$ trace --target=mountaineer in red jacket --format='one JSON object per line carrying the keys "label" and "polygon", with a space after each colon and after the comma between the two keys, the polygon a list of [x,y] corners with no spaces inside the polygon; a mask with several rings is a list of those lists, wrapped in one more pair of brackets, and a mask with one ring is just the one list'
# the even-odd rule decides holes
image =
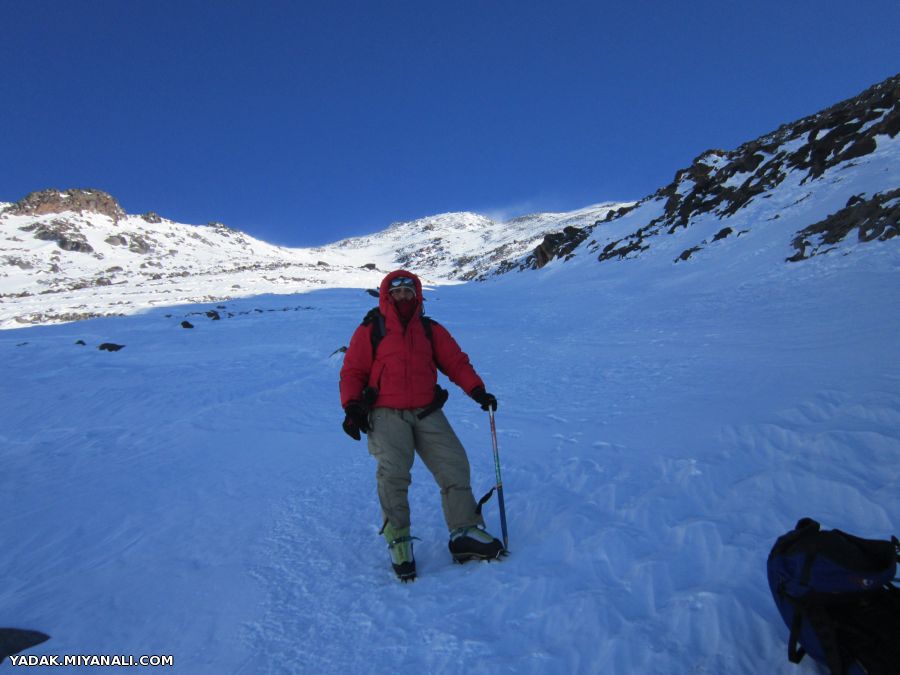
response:
{"label": "mountaineer in red jacket", "polygon": [[484,384],[455,340],[443,326],[422,316],[422,289],[419,277],[402,269],[389,273],[381,283],[378,312],[373,311],[355,331],[345,355],[340,375],[341,403],[345,411],[344,432],[359,441],[361,432],[368,434],[368,449],[376,460],[378,493],[385,524],[383,530],[396,574],[403,582],[415,579],[415,565],[410,534],[410,513],[407,494],[416,451],[441,488],[443,512],[450,534],[449,550],[456,561],[499,558],[504,552],[501,542],[486,532],[470,486],[470,469],[465,450],[441,410],[448,393],[436,385],[438,368],[486,410],[498,408],[496,398],[485,391]]}

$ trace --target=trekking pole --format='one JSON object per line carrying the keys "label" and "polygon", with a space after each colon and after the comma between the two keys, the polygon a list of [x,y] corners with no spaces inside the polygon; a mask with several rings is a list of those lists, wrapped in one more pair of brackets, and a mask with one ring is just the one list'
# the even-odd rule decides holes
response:
{"label": "trekking pole", "polygon": [[493,409],[489,408],[490,428],[491,432],[496,479],[496,487],[498,498],[501,523],[501,527],[504,549],[508,549],[508,538],[504,499],[500,465],[498,444]]}

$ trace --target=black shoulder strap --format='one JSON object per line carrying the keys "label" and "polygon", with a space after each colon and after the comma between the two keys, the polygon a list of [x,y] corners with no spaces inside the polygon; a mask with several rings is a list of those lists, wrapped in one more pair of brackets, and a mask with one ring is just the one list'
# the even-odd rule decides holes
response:
{"label": "black shoulder strap", "polygon": [[[378,307],[374,307],[367,313],[362,322],[362,325],[374,324],[370,336],[373,359],[374,360],[377,349],[386,332],[384,317]],[[425,333],[429,341],[433,343],[432,328],[432,324],[437,323],[429,317],[420,314],[420,319],[422,323]]]}
{"label": "black shoulder strap", "polygon": [[427,337],[432,344],[432,352],[433,360],[439,371],[445,375],[447,375],[447,373],[443,367],[438,361],[434,351],[433,326],[440,325],[438,322],[431,318],[424,315],[419,315],[423,324],[423,327]]}
{"label": "black shoulder strap", "polygon": [[367,325],[373,321],[379,318],[383,318],[380,311],[378,305],[369,310],[362,321],[362,325]]}
{"label": "black shoulder strap", "polygon": [[435,323],[431,318],[420,314],[420,318],[426,335],[429,341],[433,341],[432,332],[432,324]]}
{"label": "black shoulder strap", "polygon": [[374,324],[370,336],[373,361],[380,342],[386,333],[384,317],[378,307],[374,307],[367,313],[362,322],[362,325]]}

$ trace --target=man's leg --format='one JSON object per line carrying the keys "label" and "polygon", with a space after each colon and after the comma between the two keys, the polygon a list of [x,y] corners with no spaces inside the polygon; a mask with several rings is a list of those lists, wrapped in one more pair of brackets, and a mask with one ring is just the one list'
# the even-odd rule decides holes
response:
{"label": "man's leg", "polygon": [[414,439],[412,426],[405,418],[411,414],[387,408],[377,408],[371,413],[372,428],[368,434],[368,450],[377,461],[376,477],[378,493],[383,515],[394,529],[401,530],[410,526],[410,513],[408,501],[408,490],[411,480],[410,473],[414,458]]}
{"label": "man's leg", "polygon": [[476,513],[476,503],[473,496],[470,483],[470,467],[465,450],[442,411],[438,410],[421,420],[416,419],[414,430],[415,446],[427,467],[433,475],[441,490],[443,512],[449,531],[477,525],[483,526],[484,522],[480,514]]}

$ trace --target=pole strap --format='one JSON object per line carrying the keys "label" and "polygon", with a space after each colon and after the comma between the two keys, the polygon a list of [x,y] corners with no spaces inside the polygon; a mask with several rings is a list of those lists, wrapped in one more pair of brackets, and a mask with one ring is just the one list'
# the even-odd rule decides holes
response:
{"label": "pole strap", "polygon": [[491,498],[496,489],[496,486],[490,489],[478,502],[476,508],[476,513],[481,516],[483,505],[487,503]]}

